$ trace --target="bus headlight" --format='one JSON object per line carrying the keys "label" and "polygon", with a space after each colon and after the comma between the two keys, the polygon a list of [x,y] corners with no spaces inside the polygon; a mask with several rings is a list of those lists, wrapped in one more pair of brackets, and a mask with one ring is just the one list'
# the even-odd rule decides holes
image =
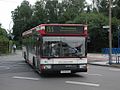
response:
{"label": "bus headlight", "polygon": [[79,65],[79,68],[86,68],[88,66],[84,64],[85,65]]}
{"label": "bus headlight", "polygon": [[44,69],[51,69],[53,67],[50,65],[46,65],[45,64]]}

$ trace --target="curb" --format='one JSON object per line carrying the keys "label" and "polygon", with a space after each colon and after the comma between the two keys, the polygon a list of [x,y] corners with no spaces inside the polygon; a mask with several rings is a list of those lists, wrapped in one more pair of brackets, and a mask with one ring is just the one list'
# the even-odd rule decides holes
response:
{"label": "curb", "polygon": [[110,66],[108,64],[104,65],[106,64],[97,64],[89,62],[88,64],[92,65],[101,66]]}
{"label": "curb", "polygon": [[109,65],[110,64],[103,65],[105,64],[97,64],[88,62],[90,63],[87,64],[92,65],[98,66],[111,67],[120,68],[120,64],[115,64]]}
{"label": "curb", "polygon": [[112,67],[120,68],[120,64],[112,64]]}

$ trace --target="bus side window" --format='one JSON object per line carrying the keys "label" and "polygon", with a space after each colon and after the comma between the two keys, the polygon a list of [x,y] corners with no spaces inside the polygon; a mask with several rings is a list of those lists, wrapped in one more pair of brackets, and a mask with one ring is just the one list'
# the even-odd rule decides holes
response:
{"label": "bus side window", "polygon": [[42,55],[42,41],[43,41],[41,37],[38,37],[37,40],[37,51],[38,55]]}

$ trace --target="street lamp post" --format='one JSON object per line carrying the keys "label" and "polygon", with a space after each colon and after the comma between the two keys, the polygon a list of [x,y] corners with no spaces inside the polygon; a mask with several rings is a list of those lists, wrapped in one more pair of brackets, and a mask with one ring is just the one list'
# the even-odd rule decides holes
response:
{"label": "street lamp post", "polygon": [[120,24],[118,27],[118,48],[120,48]]}
{"label": "street lamp post", "polygon": [[112,37],[111,28],[112,30],[111,25],[111,15],[112,17],[111,12],[112,14],[111,9],[111,0],[109,0],[109,64],[112,64],[111,60],[112,62]]}
{"label": "street lamp post", "polygon": [[9,53],[13,52],[12,51],[12,39],[14,38],[12,34],[12,30],[11,27],[12,21],[10,21],[9,26],[8,32],[9,34]]}

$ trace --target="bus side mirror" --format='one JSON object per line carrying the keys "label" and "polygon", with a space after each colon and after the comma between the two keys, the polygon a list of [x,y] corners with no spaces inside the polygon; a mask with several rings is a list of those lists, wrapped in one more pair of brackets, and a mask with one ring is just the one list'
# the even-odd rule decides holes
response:
{"label": "bus side mirror", "polygon": [[87,43],[90,43],[91,41],[89,36],[87,39]]}

